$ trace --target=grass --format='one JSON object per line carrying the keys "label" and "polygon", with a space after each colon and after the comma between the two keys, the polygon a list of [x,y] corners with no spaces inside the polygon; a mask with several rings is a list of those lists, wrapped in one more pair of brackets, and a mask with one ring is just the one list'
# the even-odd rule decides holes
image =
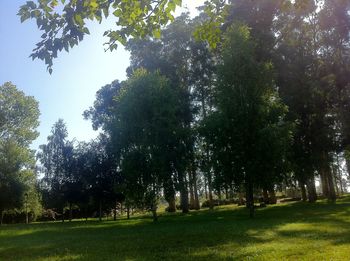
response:
{"label": "grass", "polygon": [[349,196],[333,204],[322,202],[312,204],[299,202],[280,204],[257,210],[255,219],[249,219],[245,208],[232,206],[220,207],[213,211],[206,210],[192,212],[188,215],[176,214],[163,214],[157,223],[153,223],[150,218],[136,217],[129,220],[107,221],[103,222],[91,221],[80,221],[60,223],[39,223],[28,225],[8,225],[0,228],[0,260],[179,260],[350,260],[350,198]]}

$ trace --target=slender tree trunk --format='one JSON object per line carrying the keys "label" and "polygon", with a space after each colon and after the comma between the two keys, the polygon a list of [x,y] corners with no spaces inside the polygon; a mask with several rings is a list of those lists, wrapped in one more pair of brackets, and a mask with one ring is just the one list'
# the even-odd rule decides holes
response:
{"label": "slender tree trunk", "polygon": [[62,223],[64,223],[64,218],[65,220],[64,214],[65,216],[64,207],[62,207]]}
{"label": "slender tree trunk", "polygon": [[163,185],[164,189],[164,194],[165,198],[168,203],[168,212],[176,212],[175,194],[174,184],[172,179],[168,179],[170,180],[165,181]]}
{"label": "slender tree trunk", "polygon": [[4,211],[5,210],[0,210],[0,225],[1,227],[3,223]]}
{"label": "slender tree trunk", "polygon": [[315,180],[313,176],[312,178],[310,178],[307,182],[308,198],[309,202],[311,203],[316,202],[317,198],[316,188],[315,185]]}
{"label": "slender tree trunk", "polygon": [[115,205],[113,209],[113,220],[116,221],[117,217],[117,207],[118,203],[116,199]]}
{"label": "slender tree trunk", "polygon": [[225,186],[225,199],[228,200],[229,200],[229,195],[227,186]]}
{"label": "slender tree trunk", "polygon": [[179,180],[180,196],[180,201],[182,212],[183,213],[188,213],[189,211],[189,201],[187,183],[185,173],[180,171],[178,173]]}
{"label": "slender tree trunk", "polygon": [[264,188],[263,191],[263,199],[265,204],[269,204],[269,201],[268,192],[266,188]]}
{"label": "slender tree trunk", "polygon": [[72,220],[72,204],[70,201],[69,206],[69,222],[73,221]]}
{"label": "slender tree trunk", "polygon": [[252,181],[248,180],[246,183],[246,206],[248,207],[249,211],[249,216],[250,218],[254,218],[254,198],[253,189],[253,185]]}
{"label": "slender tree trunk", "polygon": [[205,199],[208,200],[208,194],[207,185],[208,181],[207,183],[207,179],[204,175],[204,187],[205,195]]}
{"label": "slender tree trunk", "polygon": [[193,171],[193,181],[194,197],[194,208],[195,210],[199,210],[200,208],[199,198],[198,194],[197,179],[197,174],[195,170],[196,169],[191,170]]}
{"label": "slender tree trunk", "polygon": [[277,202],[277,200],[275,192],[273,186],[268,190],[269,194],[269,203],[272,204],[276,204]]}
{"label": "slender tree trunk", "polygon": [[128,204],[127,207],[127,219],[130,219],[130,208]]}
{"label": "slender tree trunk", "polygon": [[323,172],[326,178],[326,180],[328,184],[329,193],[327,198],[328,198],[329,201],[334,202],[336,201],[336,196],[334,180],[330,166],[330,162],[328,153],[327,152],[323,152],[323,160],[322,162]]}
{"label": "slender tree trunk", "polygon": [[189,181],[190,197],[190,209],[194,209],[195,207],[194,189],[193,186],[194,185],[193,182],[193,175],[192,171],[189,171]]}
{"label": "slender tree trunk", "polygon": [[102,201],[100,198],[99,203],[99,220],[101,223],[102,219]]}
{"label": "slender tree trunk", "polygon": [[[319,172],[320,172],[320,180],[322,189],[322,193],[327,199],[329,196],[329,188],[328,186],[329,184],[327,180],[327,176],[326,176],[324,171],[325,171],[324,167],[322,165]],[[323,165],[323,163],[320,164]]]}
{"label": "slender tree trunk", "polygon": [[153,205],[151,209],[152,213],[153,220],[154,222],[158,221],[157,210],[157,209],[156,205]]}
{"label": "slender tree trunk", "polygon": [[304,183],[300,182],[299,181],[299,185],[301,190],[301,195],[302,201],[306,202],[307,200],[306,190],[305,187]]}

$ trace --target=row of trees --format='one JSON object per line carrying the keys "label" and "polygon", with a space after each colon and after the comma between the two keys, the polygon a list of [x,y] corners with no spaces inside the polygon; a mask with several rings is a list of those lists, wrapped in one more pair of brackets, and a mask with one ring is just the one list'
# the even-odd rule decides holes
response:
{"label": "row of trees", "polygon": [[[203,187],[212,208],[214,195],[221,197],[223,192],[229,197],[234,193],[246,192],[246,203],[252,217],[254,209],[254,194],[261,193],[266,203],[275,202],[275,189],[281,185],[300,188],[302,200],[316,201],[315,176],[320,178],[323,194],[331,201],[336,201],[336,190],[344,190],[342,162],[348,162],[349,138],[349,53],[350,5],[345,1],[251,1],[233,0],[228,3],[208,4],[200,15],[192,20],[184,13],[163,31],[160,38],[131,39],[126,46],[131,54],[131,64],[127,71],[128,79],[123,82],[116,81],[98,91],[94,106],[84,113],[85,117],[92,120],[93,128],[102,130],[103,143],[98,142],[104,156],[96,163],[106,166],[99,171],[90,171],[93,178],[105,176],[108,181],[96,190],[105,194],[94,197],[106,199],[106,195],[112,195],[112,202],[118,198],[133,206],[151,210],[156,220],[157,202],[162,195],[169,204],[168,211],[176,211],[175,198],[180,194],[181,210],[186,213],[190,208],[199,209],[199,192]],[[77,179],[73,181],[69,177],[73,171],[67,171],[66,179],[70,182],[81,182],[80,177],[87,177],[87,171],[77,171]],[[90,181],[86,183],[92,192],[94,186],[103,182]],[[47,179],[47,191],[52,191],[53,177]],[[202,37],[209,41],[197,41]]]}
{"label": "row of trees", "polygon": [[[54,12],[58,1],[42,2],[38,5],[30,1],[20,9],[21,19],[35,18],[40,29],[45,31],[43,39],[33,54],[33,58],[45,59],[51,72],[52,60],[61,49],[68,49],[78,43],[88,31],[84,22],[85,18],[98,19],[108,15],[109,7],[119,11],[112,13],[119,18],[121,30],[109,32],[110,46],[114,49],[116,41],[124,42],[131,55],[131,63],[128,69],[128,79],[122,82],[116,81],[98,91],[94,105],[84,113],[85,118],[92,120],[93,127],[102,133],[96,141],[81,143],[67,140],[67,131],[62,119],[55,124],[46,144],[41,146],[37,156],[40,161],[40,170],[44,175],[40,187],[45,207],[55,208],[58,213],[68,205],[71,213],[74,206],[78,206],[89,216],[93,210],[115,209],[116,202],[122,202],[128,207],[151,210],[155,220],[159,197],[165,197],[169,211],[176,211],[175,199],[180,195],[180,207],[183,212],[199,208],[199,194],[205,193],[212,209],[214,196],[221,197],[224,193],[227,198],[245,193],[246,205],[254,215],[254,195],[262,194],[266,203],[275,202],[275,189],[281,185],[300,188],[302,198],[311,202],[317,200],[315,177],[319,177],[323,194],[331,201],[336,201],[336,190],[344,190],[342,166],[344,162],[349,169],[350,127],[349,108],[350,100],[349,71],[349,57],[350,3],[341,0],[307,1],[270,0],[252,1],[237,0],[223,1],[208,1],[199,16],[191,20],[185,13],[176,19],[159,34],[159,26],[173,19],[170,13],[179,3],[173,0],[165,3],[161,0],[145,9],[133,1],[119,5],[110,1],[90,1],[87,6],[81,1],[68,1],[63,10],[63,15]],[[1,87],[1,152],[4,156],[0,167],[1,183],[0,211],[23,206],[23,196],[29,188],[35,190],[33,178],[26,181],[24,177],[33,177],[33,155],[28,146],[36,136],[38,110],[36,102],[17,90],[9,83]],[[18,101],[11,103],[11,96],[16,96]],[[12,202],[9,195],[18,195]],[[145,23],[144,18],[151,19],[150,24]],[[164,17],[158,24],[155,19]],[[135,37],[126,41],[130,35]]]}

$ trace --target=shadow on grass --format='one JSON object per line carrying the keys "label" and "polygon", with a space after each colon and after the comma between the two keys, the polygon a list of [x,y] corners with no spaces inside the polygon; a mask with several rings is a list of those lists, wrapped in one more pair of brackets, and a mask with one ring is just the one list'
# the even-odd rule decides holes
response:
{"label": "shadow on grass", "polygon": [[[257,210],[255,219],[249,219],[247,210],[243,207],[224,207],[213,211],[207,210],[192,212],[188,215],[177,214],[173,215],[163,214],[157,223],[153,223],[149,218],[138,217],[127,220],[100,222],[89,221],[58,223],[45,223],[28,225],[6,226],[0,229],[0,260],[225,260],[250,258],[256,255],[263,254],[271,249],[276,241],[286,242],[301,241],[316,243],[326,241],[332,245],[350,245],[350,197],[335,204],[328,204],[323,202],[312,204],[302,202],[283,204]],[[314,249],[302,249],[307,252]]]}

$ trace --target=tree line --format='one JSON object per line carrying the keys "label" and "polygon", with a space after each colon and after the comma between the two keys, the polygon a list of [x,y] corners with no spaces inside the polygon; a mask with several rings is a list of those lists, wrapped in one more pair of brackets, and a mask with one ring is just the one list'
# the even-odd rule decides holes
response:
{"label": "tree line", "polygon": [[[213,209],[215,198],[244,197],[251,217],[254,213],[255,198],[260,195],[265,203],[276,203],[276,189],[283,187],[299,189],[302,200],[312,202],[317,200],[315,177],[320,180],[323,195],[331,202],[336,201],[336,195],[346,190],[345,173],[349,173],[350,164],[349,115],[350,94],[349,75],[349,55],[350,3],[341,0],[309,1],[253,1],[233,0],[228,2],[208,1],[197,17],[192,19],[186,13],[179,16],[158,34],[130,38],[125,44],[131,55],[127,81],[117,81],[100,88],[93,106],[84,112],[84,117],[92,121],[93,128],[101,132],[98,139],[87,143],[68,141],[66,126],[61,119],[55,124],[46,144],[42,145],[37,155],[40,162],[40,172],[44,174],[40,187],[44,205],[63,213],[63,208],[77,206],[88,215],[93,211],[114,210],[118,201],[128,209],[140,209],[152,211],[155,221],[160,198],[168,203],[167,211],[174,212],[179,207],[185,214],[191,209],[200,209],[200,195],[206,195],[208,206]],[[343,164],[349,169],[343,171]],[[179,196],[180,204],[175,203]]]}

